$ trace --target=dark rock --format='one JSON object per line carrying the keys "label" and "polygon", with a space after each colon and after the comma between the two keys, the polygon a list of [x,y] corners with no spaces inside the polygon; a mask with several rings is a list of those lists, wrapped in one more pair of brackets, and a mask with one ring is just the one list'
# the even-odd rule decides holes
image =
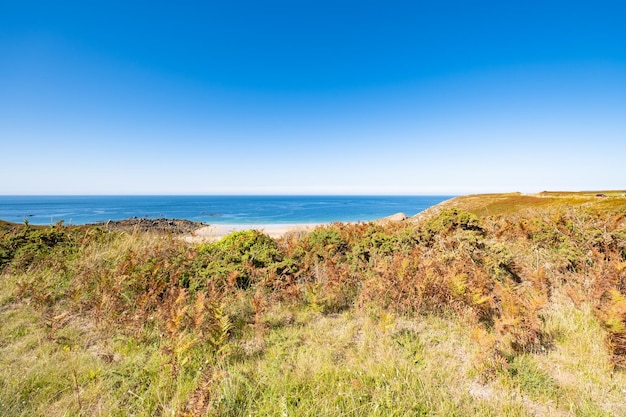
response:
{"label": "dark rock", "polygon": [[128,219],[95,223],[94,225],[104,226],[107,230],[132,232],[136,231],[143,232],[150,232],[178,234],[186,234],[194,231],[205,225],[204,223],[181,219],[169,219],[163,218],[149,219],[132,217],[134,218]]}

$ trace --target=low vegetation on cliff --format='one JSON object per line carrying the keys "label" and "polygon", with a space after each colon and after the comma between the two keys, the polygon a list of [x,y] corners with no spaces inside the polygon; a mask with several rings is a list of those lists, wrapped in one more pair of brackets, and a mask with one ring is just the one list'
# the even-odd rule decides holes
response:
{"label": "low vegetation on cliff", "polygon": [[626,198],[615,192],[577,193],[505,194],[458,197],[413,218],[398,222],[328,225],[274,239],[258,231],[239,231],[212,243],[192,244],[167,233],[109,231],[102,227],[37,227],[0,224],[0,415],[273,416],[555,415],[609,416],[626,414]]}

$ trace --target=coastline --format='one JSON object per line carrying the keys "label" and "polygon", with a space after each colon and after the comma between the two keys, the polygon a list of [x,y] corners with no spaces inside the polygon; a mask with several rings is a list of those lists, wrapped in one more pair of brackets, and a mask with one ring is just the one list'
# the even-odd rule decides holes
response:
{"label": "coastline", "polygon": [[[212,242],[220,239],[229,234],[237,231],[252,230],[257,230],[273,238],[280,238],[289,233],[307,233],[320,226],[329,225],[335,222],[287,223],[254,223],[210,224],[183,219],[167,218],[130,218],[122,220],[112,220],[105,222],[92,223],[83,225],[68,225],[72,227],[102,227],[108,230],[130,233],[137,232],[167,233],[175,235],[187,242],[192,243]],[[405,213],[396,213],[389,216],[370,221],[374,223],[395,222],[402,222],[410,219]],[[0,220],[0,231],[22,227],[24,224],[16,223]],[[44,228],[54,225],[33,225],[29,227]],[[352,223],[350,222],[338,222],[342,223]]]}
{"label": "coastline", "polygon": [[[192,243],[212,242],[218,240],[231,233],[238,231],[257,230],[273,238],[280,238],[288,233],[309,232],[320,226],[329,225],[334,222],[300,223],[265,223],[209,224],[180,219],[157,218],[157,219],[136,218],[72,226],[68,227],[102,227],[108,230],[125,232],[129,233],[138,232],[169,233],[177,236],[187,242]],[[400,222],[410,219],[403,213],[397,213],[392,215],[372,221],[373,223],[390,222]],[[0,220],[0,231],[23,227],[23,224],[16,223]],[[46,228],[54,225],[33,225],[29,227]]]}
{"label": "coastline", "polygon": [[[245,230],[258,230],[267,235],[273,238],[279,238],[288,233],[295,232],[309,232],[320,226],[328,225],[332,223],[269,223],[267,224],[214,224],[204,226],[184,236],[183,239],[189,242],[194,243],[218,240],[227,235],[233,232]],[[389,216],[372,221],[373,223],[396,222],[402,222],[409,218],[403,213],[396,213]]]}

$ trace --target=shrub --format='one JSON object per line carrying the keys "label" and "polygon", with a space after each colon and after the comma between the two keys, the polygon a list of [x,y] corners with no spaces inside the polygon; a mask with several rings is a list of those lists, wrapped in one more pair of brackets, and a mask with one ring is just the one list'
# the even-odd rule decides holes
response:
{"label": "shrub", "polygon": [[[283,263],[283,256],[274,240],[257,230],[248,230],[235,232],[214,243],[204,245],[200,248],[196,266],[202,279],[214,281],[220,286],[228,286],[243,289],[250,288],[258,279],[262,270],[279,275],[291,267],[290,263]],[[203,287],[207,284],[195,282],[196,286]]]}
{"label": "shrub", "polygon": [[70,249],[72,242],[69,234],[60,221],[56,225],[44,228],[35,228],[26,226],[15,232],[10,232],[4,235],[0,240],[0,268],[12,263],[18,269],[23,269],[38,261],[43,259],[55,249]]}

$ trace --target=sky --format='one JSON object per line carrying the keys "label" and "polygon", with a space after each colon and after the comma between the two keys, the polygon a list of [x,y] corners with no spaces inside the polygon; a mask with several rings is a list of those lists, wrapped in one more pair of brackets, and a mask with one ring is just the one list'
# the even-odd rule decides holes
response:
{"label": "sky", "polygon": [[0,0],[0,195],[45,194],[437,194],[441,195],[517,191],[626,189],[626,1],[426,1],[267,0],[263,1],[20,1]]}

